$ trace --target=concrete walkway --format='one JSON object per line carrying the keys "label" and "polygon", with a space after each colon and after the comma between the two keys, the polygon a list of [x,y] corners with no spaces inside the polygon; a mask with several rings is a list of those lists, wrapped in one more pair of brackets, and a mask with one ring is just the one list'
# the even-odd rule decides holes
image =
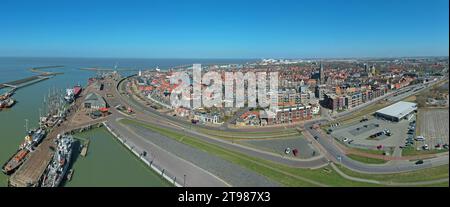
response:
{"label": "concrete walkway", "polygon": [[225,187],[230,185],[221,179],[191,163],[169,152],[154,144],[138,134],[132,132],[123,127],[115,121],[110,121],[106,124],[129,145],[133,147],[136,151],[141,152],[146,151],[147,153],[148,161],[164,170],[166,174],[170,175],[170,177],[176,177],[176,180],[181,181],[182,185],[194,187]]}

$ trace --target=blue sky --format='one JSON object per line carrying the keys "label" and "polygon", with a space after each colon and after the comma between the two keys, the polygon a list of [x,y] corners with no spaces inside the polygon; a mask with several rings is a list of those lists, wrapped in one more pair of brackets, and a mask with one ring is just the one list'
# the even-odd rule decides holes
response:
{"label": "blue sky", "polygon": [[46,1],[2,0],[0,7],[0,56],[95,57],[175,58],[252,58],[275,57],[296,58],[319,57],[376,57],[448,55],[449,37],[449,0],[330,0],[286,1],[282,0],[264,1],[237,0],[173,1],[98,1],[70,0]]}

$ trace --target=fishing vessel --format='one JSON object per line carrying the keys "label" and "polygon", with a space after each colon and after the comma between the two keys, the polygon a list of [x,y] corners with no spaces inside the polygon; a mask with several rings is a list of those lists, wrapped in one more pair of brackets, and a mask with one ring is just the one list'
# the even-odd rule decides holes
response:
{"label": "fishing vessel", "polygon": [[0,100],[0,108],[8,108],[12,107],[15,103],[15,100],[12,98],[6,98],[8,99]]}
{"label": "fishing vessel", "polygon": [[43,129],[40,128],[34,131],[32,131],[28,134],[31,134],[32,138],[32,147],[37,147],[42,141],[46,134],[46,131]]}
{"label": "fishing vessel", "polygon": [[67,106],[65,103],[64,99],[64,95],[62,92],[58,92],[55,88],[52,93],[50,91],[48,96],[44,97],[44,114],[47,114],[43,116],[42,115],[42,111],[40,110],[39,126],[46,128],[51,128],[55,126],[59,126],[64,120],[66,116],[67,110]]}
{"label": "fishing vessel", "polygon": [[7,99],[11,97],[14,92],[14,90],[10,90],[12,91],[7,92],[2,95],[0,95],[0,101],[6,100]]}
{"label": "fishing vessel", "polygon": [[75,98],[78,98],[81,93],[82,89],[81,85],[77,85],[73,87],[74,95]]}
{"label": "fishing vessel", "polygon": [[82,90],[82,87],[79,85],[77,85],[72,88],[70,88],[66,89],[66,96],[65,94],[64,99],[67,101],[65,102],[71,103],[77,98],[78,98]]}
{"label": "fishing vessel", "polygon": [[71,87],[70,89],[66,89],[66,94],[64,98],[66,102],[71,103],[74,101],[74,91]]}
{"label": "fishing vessel", "polygon": [[24,140],[19,146],[18,150],[13,155],[2,167],[2,171],[7,175],[13,174],[17,168],[26,160],[27,155],[31,152],[33,152],[35,147],[37,147],[45,136],[46,132],[42,129],[38,129],[36,130],[32,130],[28,132],[24,139]]}
{"label": "fishing vessel", "polygon": [[42,178],[41,187],[56,187],[60,186],[60,185],[67,173],[71,162],[73,141],[73,137],[69,135],[58,135],[56,141],[55,139],[56,145],[56,149],[54,153],[53,157],[46,169]]}

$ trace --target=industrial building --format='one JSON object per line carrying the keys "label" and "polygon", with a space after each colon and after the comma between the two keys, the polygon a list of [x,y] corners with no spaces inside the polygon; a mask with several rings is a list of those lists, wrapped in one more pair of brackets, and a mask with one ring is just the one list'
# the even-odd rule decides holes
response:
{"label": "industrial building", "polygon": [[384,108],[377,111],[376,110],[375,116],[381,117],[391,121],[395,121],[397,122],[404,118],[413,113],[417,110],[417,104],[415,103],[401,101],[399,102]]}
{"label": "industrial building", "polygon": [[103,97],[96,93],[89,93],[86,97],[83,103],[83,104],[85,108],[94,109],[106,108],[107,106],[106,102],[103,98]]}

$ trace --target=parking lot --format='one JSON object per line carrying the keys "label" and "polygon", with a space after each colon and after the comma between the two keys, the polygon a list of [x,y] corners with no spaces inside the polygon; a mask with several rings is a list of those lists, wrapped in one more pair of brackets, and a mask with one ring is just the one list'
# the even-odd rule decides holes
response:
{"label": "parking lot", "polygon": [[[373,118],[363,122],[355,122],[348,124],[339,126],[332,128],[332,132],[330,134],[334,137],[350,146],[361,147],[372,149],[377,147],[381,145],[384,147],[395,147],[404,145],[405,141],[407,137],[408,127],[410,122],[407,120],[402,120],[399,122],[393,122],[376,118]],[[382,132],[387,131],[391,132],[389,136]],[[379,132],[378,136],[370,136],[375,134]]]}
{"label": "parking lot", "polygon": [[422,135],[425,139],[424,144],[428,144],[432,149],[438,145],[449,144],[449,109],[420,109],[418,115],[418,135]]}

